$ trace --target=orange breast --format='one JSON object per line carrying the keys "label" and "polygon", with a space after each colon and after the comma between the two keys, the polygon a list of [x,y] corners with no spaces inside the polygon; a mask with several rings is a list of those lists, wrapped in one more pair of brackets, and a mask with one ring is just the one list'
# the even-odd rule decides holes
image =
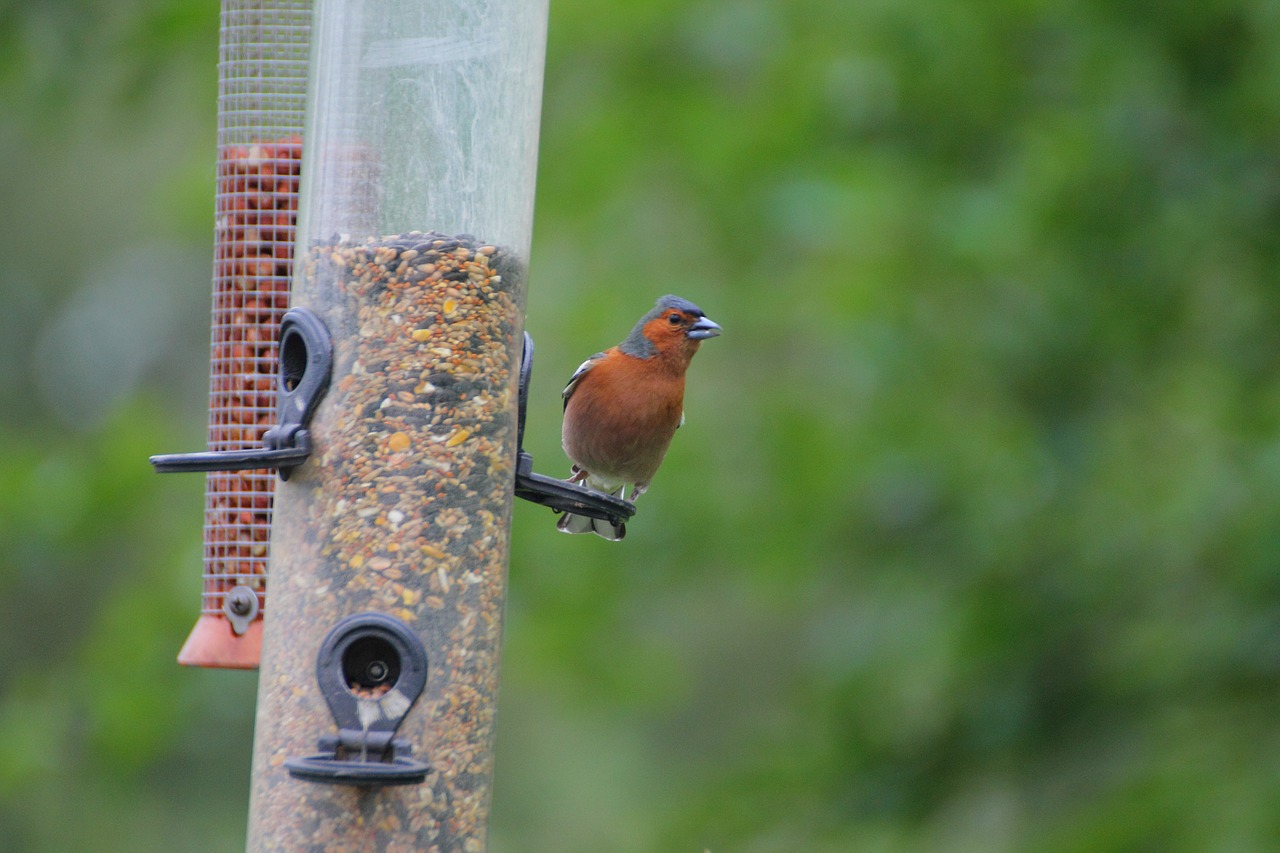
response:
{"label": "orange breast", "polygon": [[604,479],[627,483],[648,482],[660,465],[680,420],[683,407],[684,378],[668,372],[637,368],[648,366],[626,357],[616,357],[600,363],[582,377],[566,406],[562,435],[565,453],[580,467]]}

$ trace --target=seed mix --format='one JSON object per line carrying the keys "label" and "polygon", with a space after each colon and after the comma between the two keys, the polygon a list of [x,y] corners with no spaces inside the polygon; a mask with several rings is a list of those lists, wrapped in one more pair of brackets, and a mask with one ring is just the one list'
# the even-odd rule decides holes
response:
{"label": "seed mix", "polygon": [[361,243],[337,236],[314,248],[305,261],[303,300],[325,319],[334,341],[334,381],[314,420],[315,456],[289,480],[289,499],[277,509],[270,631],[292,639],[265,671],[258,721],[276,752],[264,757],[273,771],[255,774],[255,785],[281,786],[261,800],[260,833],[302,809],[315,849],[342,849],[351,826],[326,799],[350,797],[350,789],[288,794],[281,765],[286,758],[314,750],[315,738],[333,727],[314,685],[314,655],[324,633],[346,614],[374,609],[400,618],[423,638],[429,657],[428,687],[398,731],[434,769],[424,785],[383,789],[386,795],[360,801],[362,824],[377,828],[376,850],[482,851],[488,810],[515,454],[516,376],[524,266],[509,252],[466,235],[412,232]]}

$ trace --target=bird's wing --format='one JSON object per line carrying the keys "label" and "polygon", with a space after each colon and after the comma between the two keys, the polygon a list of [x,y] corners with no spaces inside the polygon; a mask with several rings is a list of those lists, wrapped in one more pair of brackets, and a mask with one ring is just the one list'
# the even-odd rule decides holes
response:
{"label": "bird's wing", "polygon": [[583,376],[605,357],[605,352],[600,352],[593,355],[581,364],[573,374],[562,393],[563,405],[567,406],[568,401]]}

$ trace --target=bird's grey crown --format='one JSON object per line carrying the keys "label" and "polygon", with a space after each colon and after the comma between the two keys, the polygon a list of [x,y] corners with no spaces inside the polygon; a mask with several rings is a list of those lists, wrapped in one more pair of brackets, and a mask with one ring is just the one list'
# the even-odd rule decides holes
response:
{"label": "bird's grey crown", "polygon": [[656,308],[649,314],[656,316],[665,310],[675,309],[696,317],[700,317],[705,316],[703,311],[695,304],[678,296],[668,295],[660,298],[657,303]]}

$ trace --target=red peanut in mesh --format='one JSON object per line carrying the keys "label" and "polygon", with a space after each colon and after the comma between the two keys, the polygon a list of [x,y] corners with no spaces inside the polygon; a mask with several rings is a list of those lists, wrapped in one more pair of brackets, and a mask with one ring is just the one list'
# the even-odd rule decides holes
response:
{"label": "red peanut in mesh", "polygon": [[[218,158],[209,449],[232,450],[260,447],[263,435],[275,420],[275,384],[278,324],[288,307],[301,157],[301,139],[294,136],[283,141],[221,148]],[[206,482],[204,612],[220,612],[223,595],[235,585],[248,585],[264,596],[275,473],[269,470],[210,472]]]}

